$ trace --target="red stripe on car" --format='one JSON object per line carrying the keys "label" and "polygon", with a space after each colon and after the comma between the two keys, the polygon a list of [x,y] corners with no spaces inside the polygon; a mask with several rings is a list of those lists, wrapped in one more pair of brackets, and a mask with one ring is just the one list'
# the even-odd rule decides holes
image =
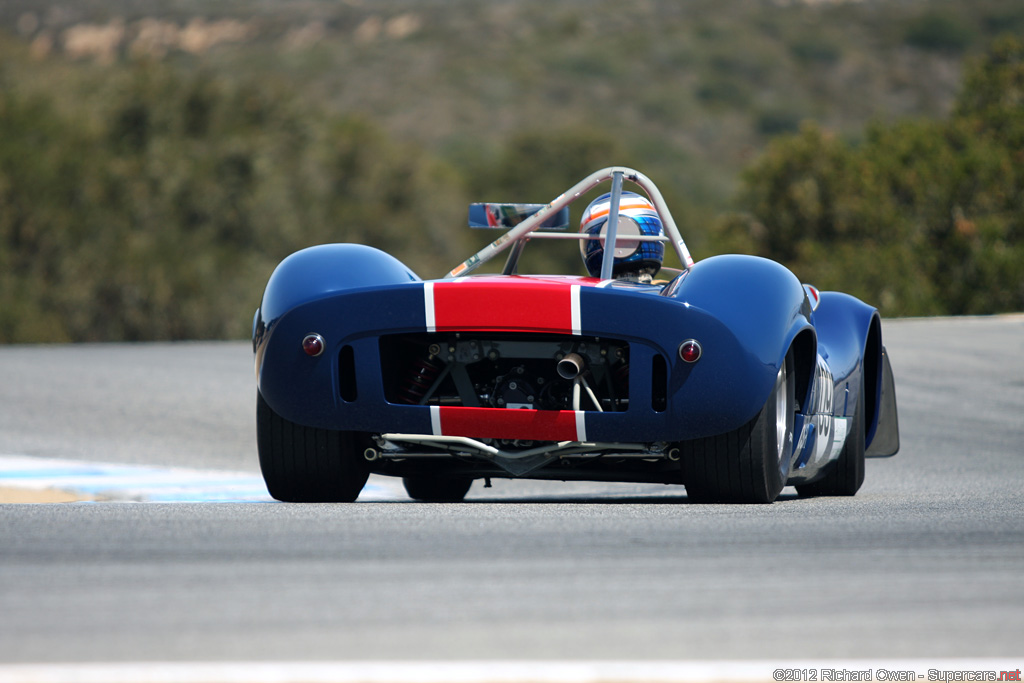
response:
{"label": "red stripe on car", "polygon": [[585,435],[577,434],[577,413],[573,411],[546,411],[527,409],[508,409],[442,406],[439,410],[441,434],[447,436],[461,436],[478,438],[523,439],[546,441],[576,441],[584,439]]}
{"label": "red stripe on car", "polygon": [[522,278],[486,278],[426,283],[427,326],[429,331],[515,331],[572,334],[579,334],[579,280],[564,281]]}

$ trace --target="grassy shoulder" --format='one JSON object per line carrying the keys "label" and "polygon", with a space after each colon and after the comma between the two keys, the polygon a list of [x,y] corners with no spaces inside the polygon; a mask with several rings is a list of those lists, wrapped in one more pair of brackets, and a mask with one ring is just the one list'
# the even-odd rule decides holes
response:
{"label": "grassy shoulder", "polygon": [[95,497],[80,493],[50,488],[42,489],[23,488],[4,486],[0,486],[0,504],[39,504],[96,501]]}

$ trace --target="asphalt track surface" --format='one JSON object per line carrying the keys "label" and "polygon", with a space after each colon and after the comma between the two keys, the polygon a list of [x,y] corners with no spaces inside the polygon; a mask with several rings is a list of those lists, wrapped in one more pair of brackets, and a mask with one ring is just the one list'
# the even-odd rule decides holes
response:
{"label": "asphalt track surface", "polygon": [[[1024,661],[1024,316],[885,321],[882,335],[891,354],[899,401],[902,450],[895,458],[869,460],[865,485],[855,498],[798,499],[788,490],[770,506],[690,505],[682,488],[496,481],[490,490],[476,484],[465,504],[425,505],[402,500],[335,505],[207,503],[109,503],[0,505],[0,665],[23,662],[421,660],[758,660],[1000,657]],[[249,349],[245,343],[0,347],[0,454],[255,472],[254,387]]]}

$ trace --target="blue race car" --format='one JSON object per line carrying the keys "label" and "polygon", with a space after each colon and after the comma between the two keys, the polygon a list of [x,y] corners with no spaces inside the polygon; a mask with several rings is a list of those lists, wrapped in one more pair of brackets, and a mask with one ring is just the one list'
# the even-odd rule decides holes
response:
{"label": "blue race car", "polygon": [[[864,480],[865,456],[892,456],[900,448],[894,383],[876,309],[844,293],[820,292],[774,261],[745,255],[724,255],[693,262],[657,186],[633,168],[612,167],[592,174],[547,205],[479,204],[470,207],[470,225],[506,229],[502,235],[441,279],[423,280],[391,255],[361,244],[326,244],[290,254],[273,272],[254,320],[253,341],[258,382],[257,435],[260,465],[271,496],[283,501],[354,501],[371,473],[402,477],[409,496],[420,501],[461,501],[475,479],[520,478],[683,484],[691,501],[771,503],[788,484],[804,495],[854,495]],[[578,239],[588,276],[524,275],[517,272],[524,246],[537,239]],[[612,189],[586,207],[579,232],[566,232],[569,204],[608,180]],[[509,253],[500,273],[471,276],[471,272],[503,251]],[[661,267],[667,242],[684,268],[675,271]],[[628,180],[644,194],[623,190]]]}

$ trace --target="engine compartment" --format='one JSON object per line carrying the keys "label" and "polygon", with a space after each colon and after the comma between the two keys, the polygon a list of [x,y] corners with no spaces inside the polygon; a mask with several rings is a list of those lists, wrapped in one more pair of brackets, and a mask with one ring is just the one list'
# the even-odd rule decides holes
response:
{"label": "engine compartment", "polygon": [[450,332],[383,336],[380,340],[381,369],[386,401],[398,404],[433,405],[546,410],[582,410],[623,413],[629,406],[629,344],[623,341],[605,338],[550,335],[527,335]]}

